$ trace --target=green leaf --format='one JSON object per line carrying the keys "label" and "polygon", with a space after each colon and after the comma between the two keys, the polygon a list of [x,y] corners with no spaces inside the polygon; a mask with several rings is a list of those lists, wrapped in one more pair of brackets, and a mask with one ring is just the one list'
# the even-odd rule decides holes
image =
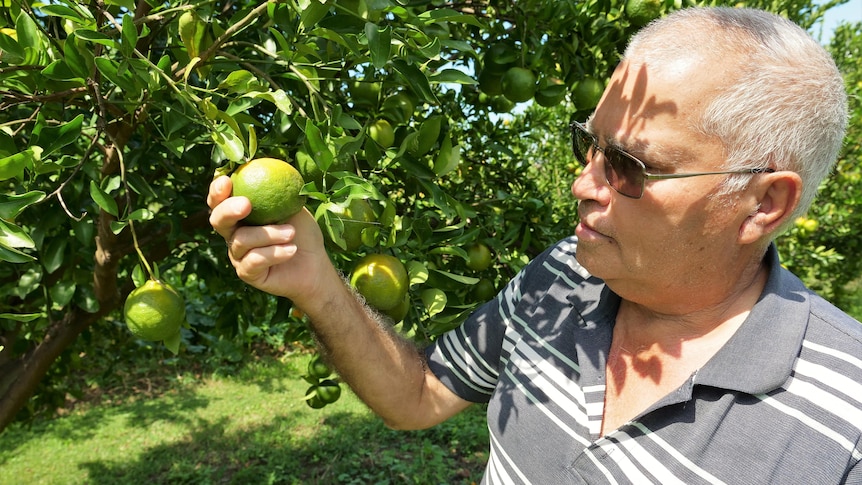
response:
{"label": "green leaf", "polygon": [[275,90],[277,91],[259,92],[245,95],[255,98],[264,99],[272,103],[282,112],[286,114],[291,114],[293,111],[293,105],[291,104],[289,95],[284,90]]}
{"label": "green leaf", "polygon": [[62,60],[56,60],[41,70],[41,74],[48,79],[60,81],[64,81],[79,80],[80,86],[84,85],[81,77],[74,72],[66,61]]}
{"label": "green leaf", "polygon": [[419,284],[425,283],[428,278],[428,270],[426,266],[422,263],[418,261],[409,261],[407,265],[408,272],[409,278],[409,286],[413,286]]}
{"label": "green leaf", "polygon": [[0,319],[6,319],[23,322],[29,322],[45,316],[43,313],[23,313],[19,314],[13,313],[0,313]]}
{"label": "green leaf", "polygon": [[232,93],[244,94],[249,92],[256,91],[263,89],[263,86],[257,78],[249,71],[240,69],[233,71],[220,83],[218,87]]}
{"label": "green leaf", "polygon": [[479,280],[479,278],[471,277],[457,274],[441,270],[436,270],[431,270],[435,273],[446,277],[454,281],[461,283],[465,285],[475,285]]}
{"label": "green leaf", "polygon": [[4,158],[0,159],[0,180],[6,180],[12,178],[23,179],[24,168],[32,170],[36,162],[40,160],[41,147],[31,147],[26,150]]}
{"label": "green leaf", "polygon": [[140,264],[139,264],[134,267],[132,274],[132,280],[136,289],[141,286],[149,279],[149,277],[144,270]]}
{"label": "green leaf", "polygon": [[220,131],[216,131],[211,135],[214,141],[224,154],[227,159],[233,162],[239,162],[244,158],[245,150],[242,139],[237,136],[233,131],[228,131],[224,132]]}
{"label": "green leaf", "polygon": [[52,273],[62,266],[65,256],[65,251],[68,244],[68,239],[64,237],[58,237],[51,240],[47,247],[43,252],[41,259],[43,265],[48,273]]}
{"label": "green leaf", "polygon": [[65,5],[57,4],[44,5],[44,4],[39,7],[39,11],[49,16],[66,18],[81,23],[85,23],[94,20],[92,16],[85,14],[89,14],[89,10],[83,9],[79,12]]}
{"label": "green leaf", "polygon": [[81,285],[76,288],[75,297],[75,303],[86,312],[91,313],[99,312],[100,305],[95,296],[92,286],[86,285]]}
{"label": "green leaf", "polygon": [[321,19],[329,13],[330,5],[328,1],[310,0],[299,2],[301,10],[300,23],[306,29],[310,29],[316,25]]}
{"label": "green leaf", "polygon": [[439,177],[446,174],[457,168],[460,162],[460,146],[456,145],[453,146],[450,136],[446,136],[441,144],[441,146],[434,163],[434,171]]}
{"label": "green leaf", "polygon": [[306,123],[305,131],[306,135],[306,142],[308,149],[308,153],[323,172],[327,172],[335,158],[335,156],[331,151],[328,144],[324,138],[322,132],[312,120],[308,119]]}
{"label": "green leaf", "polygon": [[15,249],[7,247],[0,243],[0,260],[1,260],[13,263],[26,263],[35,261],[37,259],[27,254]]}
{"label": "green leaf", "polygon": [[127,98],[134,97],[138,91],[130,71],[126,69],[121,72],[117,63],[110,59],[103,57],[97,57],[94,61],[97,68],[107,79],[125,92]]}
{"label": "green leaf", "polygon": [[31,237],[24,230],[18,226],[0,219],[0,244],[10,248],[35,248],[35,244]]}
{"label": "green leaf", "polygon": [[135,0],[105,0],[105,4],[110,6],[111,5],[122,7],[128,11],[135,11]]}
{"label": "green leaf", "polygon": [[439,57],[441,50],[441,44],[439,39],[435,38],[432,41],[425,45],[419,47],[418,52],[420,54],[426,59],[434,59]]}
{"label": "green leaf", "polygon": [[57,127],[44,127],[39,130],[31,144],[42,147],[42,157],[46,157],[52,153],[80,138],[84,115],[80,114],[72,120]]}
{"label": "green leaf", "polygon": [[258,144],[257,135],[253,124],[249,124],[247,128],[249,137],[248,146],[248,150],[249,158],[254,158],[258,148]]}
{"label": "green leaf", "polygon": [[431,9],[422,13],[418,17],[421,19],[432,19],[427,23],[446,21],[466,24],[482,28],[488,28],[476,16],[465,14],[453,9],[448,9],[442,8],[440,9]]}
{"label": "green leaf", "polygon": [[443,117],[438,115],[430,117],[421,124],[418,135],[412,148],[411,153],[417,156],[421,156],[429,152],[437,142],[440,134]]}
{"label": "green leaf", "polygon": [[176,333],[164,340],[164,346],[175,355],[178,354],[181,341],[181,332],[177,331]]}
{"label": "green leaf", "polygon": [[[230,129],[232,133],[241,143],[244,151],[246,146],[243,137],[243,133],[239,125],[239,124],[233,116],[225,112],[217,112],[218,118],[224,122]],[[223,126],[218,128],[224,129]]]}
{"label": "green leaf", "polygon": [[457,69],[444,69],[430,77],[429,81],[433,83],[450,83],[466,85],[470,85],[477,84],[477,81],[471,76]]}
{"label": "green leaf", "polygon": [[106,46],[112,48],[116,48],[116,43],[113,38],[100,32],[87,29],[78,29],[74,31],[75,36],[86,41]]}
{"label": "green leaf", "polygon": [[146,208],[142,208],[134,211],[127,217],[128,220],[141,221],[151,220],[154,216],[153,212]]}
{"label": "green leaf", "polygon": [[118,216],[118,209],[116,201],[100,188],[96,182],[91,180],[90,183],[90,193],[91,197],[102,210],[116,217]]}
{"label": "green leaf", "polygon": [[435,105],[439,102],[431,89],[429,81],[423,72],[416,66],[401,59],[396,59],[391,61],[393,67],[401,74],[411,87],[414,93],[416,93],[424,102]]}
{"label": "green leaf", "polygon": [[18,44],[24,48],[30,48],[40,52],[43,49],[42,34],[37,25],[34,21],[26,12],[22,10],[16,20],[16,30],[18,38]]}
{"label": "green leaf", "polygon": [[448,300],[445,292],[439,289],[431,288],[422,291],[420,296],[427,311],[430,317],[442,312],[445,308]]}
{"label": "green leaf", "polygon": [[138,32],[137,27],[134,22],[134,17],[127,13],[122,17],[121,36],[122,41],[120,47],[121,52],[127,56],[132,56],[136,45],[138,41]]}
{"label": "green leaf", "polygon": [[3,53],[3,61],[12,65],[19,64],[23,62],[25,55],[25,50],[14,38],[4,33],[0,33],[0,49]]}
{"label": "green leaf", "polygon": [[112,233],[117,235],[129,225],[127,221],[116,220],[110,222],[110,228]]}
{"label": "green leaf", "polygon": [[379,69],[384,67],[390,58],[391,46],[391,26],[380,29],[374,24],[369,22],[365,24],[365,31],[371,56],[373,66]]}
{"label": "green leaf", "polygon": [[62,280],[51,287],[49,291],[49,294],[51,298],[55,309],[59,309],[65,307],[72,299],[74,297],[77,286],[74,281]]}
{"label": "green leaf", "polygon": [[45,192],[39,191],[32,191],[25,193],[8,195],[0,194],[0,218],[4,219],[8,221],[12,221],[26,208],[43,200],[46,196]]}
{"label": "green leaf", "polygon": [[190,9],[185,11],[179,18],[178,23],[178,29],[181,41],[186,48],[190,59],[192,59],[199,56],[206,29],[206,23],[199,17],[195,11]]}

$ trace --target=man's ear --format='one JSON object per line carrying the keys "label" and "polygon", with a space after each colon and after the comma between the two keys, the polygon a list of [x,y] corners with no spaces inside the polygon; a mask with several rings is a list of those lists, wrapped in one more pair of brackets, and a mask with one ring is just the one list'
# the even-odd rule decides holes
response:
{"label": "man's ear", "polygon": [[746,244],[754,243],[766,237],[771,238],[786,222],[796,208],[801,197],[802,187],[801,177],[796,172],[788,171],[778,171],[771,173],[760,174],[756,176],[759,180],[753,181],[749,189],[752,202],[754,209],[746,219],[741,223],[739,236],[741,243]]}

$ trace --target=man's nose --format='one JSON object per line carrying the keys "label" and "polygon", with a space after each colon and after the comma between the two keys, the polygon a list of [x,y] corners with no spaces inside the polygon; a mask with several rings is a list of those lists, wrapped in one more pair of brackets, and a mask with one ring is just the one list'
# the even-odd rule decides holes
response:
{"label": "man's nose", "polygon": [[602,201],[609,197],[608,186],[604,175],[603,156],[600,152],[596,152],[588,164],[582,166],[581,172],[577,176],[573,182],[571,188],[572,195],[579,200],[595,200]]}

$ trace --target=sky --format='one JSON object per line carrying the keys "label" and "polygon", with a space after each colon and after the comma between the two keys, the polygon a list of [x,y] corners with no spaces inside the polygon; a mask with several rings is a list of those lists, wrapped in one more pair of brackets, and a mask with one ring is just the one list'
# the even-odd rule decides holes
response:
{"label": "sky", "polygon": [[[837,25],[843,21],[847,21],[849,23],[862,22],[862,0],[852,0],[840,6],[831,9],[827,11],[823,21],[823,43],[827,42],[831,37],[831,32]],[[812,31],[816,36],[820,30],[816,28]]]}

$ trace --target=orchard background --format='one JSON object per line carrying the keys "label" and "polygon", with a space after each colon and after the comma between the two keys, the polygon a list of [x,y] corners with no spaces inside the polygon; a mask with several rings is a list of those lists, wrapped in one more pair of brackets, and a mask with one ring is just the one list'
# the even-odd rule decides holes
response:
{"label": "orchard background", "polygon": [[[572,232],[576,215],[568,187],[578,171],[569,150],[568,122],[588,116],[630,35],[653,16],[688,5],[744,5],[777,11],[810,30],[838,0],[817,5],[810,0],[697,1],[689,0],[622,0],[553,1],[331,0],[237,1],[55,0],[46,3],[2,0],[0,19],[0,261],[0,431],[12,422],[54,412],[89,388],[117,379],[120,368],[166,366],[176,357],[160,344],[134,340],[122,320],[123,300],[144,277],[146,266],[180,291],[186,302],[187,319],[178,353],[205,361],[238,362],[251,352],[314,344],[302,314],[281,301],[243,285],[229,266],[224,243],[209,227],[205,196],[212,177],[256,156],[287,159],[304,173],[309,207],[325,230],[334,264],[345,273],[368,252],[397,256],[410,270],[410,306],[398,329],[421,343],[455,326],[542,249]],[[862,25],[839,26],[829,46],[846,77],[851,97],[851,128],[837,170],[823,186],[818,203],[779,242],[784,263],[821,294],[861,318],[862,170]],[[490,266],[474,259],[476,243],[491,249]],[[94,383],[74,379],[82,369],[98,369]]]}

